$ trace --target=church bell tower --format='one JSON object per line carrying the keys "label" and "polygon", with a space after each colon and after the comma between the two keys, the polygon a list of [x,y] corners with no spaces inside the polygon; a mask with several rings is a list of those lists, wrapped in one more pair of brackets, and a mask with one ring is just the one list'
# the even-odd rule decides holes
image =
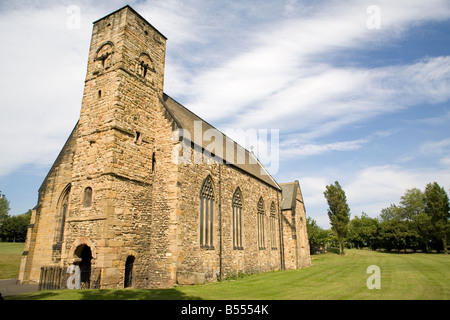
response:
{"label": "church bell tower", "polygon": [[[128,5],[94,22],[80,116],[77,128],[76,148],[73,159],[68,211],[60,253],[55,252],[56,262],[59,253],[64,266],[89,260],[88,270],[98,270],[102,288],[117,288],[118,283],[130,282],[130,274],[135,273],[135,287],[148,287],[150,282],[156,283],[148,277],[148,268],[157,268],[145,261],[154,245],[150,237],[142,234],[149,233],[155,226],[153,212],[154,169],[156,149],[155,134],[159,129],[157,124],[161,115],[160,110],[163,93],[166,38]],[[80,253],[84,247],[89,247],[91,257],[83,258]]]}

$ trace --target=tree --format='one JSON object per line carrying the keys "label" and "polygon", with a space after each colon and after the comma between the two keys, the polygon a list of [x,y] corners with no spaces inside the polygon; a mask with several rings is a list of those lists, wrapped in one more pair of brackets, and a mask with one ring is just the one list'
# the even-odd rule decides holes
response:
{"label": "tree", "polygon": [[2,221],[8,217],[8,213],[10,209],[9,205],[9,201],[6,199],[5,195],[2,195],[0,191],[0,226],[2,222]]}
{"label": "tree", "polygon": [[381,221],[381,222],[386,221],[390,221],[394,219],[400,219],[402,215],[402,211],[401,208],[400,208],[394,204],[391,204],[388,208],[384,208],[382,209],[379,217]]}
{"label": "tree", "polygon": [[417,231],[417,237],[418,241],[422,242],[425,247],[426,252],[430,252],[429,244],[432,234],[433,229],[431,222],[431,218],[425,211],[425,205],[424,194],[419,188],[413,188],[406,191],[404,195],[401,198],[400,205],[401,215],[406,221],[411,223],[412,232]]}
{"label": "tree", "polygon": [[419,242],[417,232],[411,225],[408,221],[399,219],[393,219],[380,222],[380,239],[381,245],[389,251],[393,249],[402,250],[400,249],[406,250],[407,248],[411,248],[415,251],[417,248]]}
{"label": "tree", "polygon": [[2,195],[0,191],[0,241],[2,241],[3,237],[3,231],[5,223],[8,219],[9,218],[9,214],[8,213],[10,209],[9,205],[9,201],[6,199],[5,195]]}
{"label": "tree", "polygon": [[334,186],[333,184],[326,186],[326,191],[325,189],[324,195],[327,201],[329,207],[328,210],[328,214],[330,221],[332,231],[336,234],[339,244],[339,254],[342,255],[344,254],[344,241],[348,231],[348,226],[350,219],[350,210],[347,202],[345,193],[338,182],[339,181],[335,181]]}
{"label": "tree", "polygon": [[306,222],[308,237],[309,242],[310,246],[310,253],[313,254],[317,252],[320,252],[322,248],[324,248],[327,243],[329,237],[329,233],[328,231],[323,229],[319,226],[317,224],[315,220],[310,217],[307,217]]}
{"label": "tree", "polygon": [[448,196],[444,189],[439,186],[437,182],[427,184],[424,194],[425,206],[425,211],[431,218],[431,222],[433,226],[435,234],[442,242],[445,254],[448,254],[447,245],[447,236],[450,230],[450,226],[449,221],[450,215],[449,211],[450,209]]}
{"label": "tree", "polygon": [[20,215],[10,216],[8,213],[10,209],[9,202],[4,195],[0,194],[0,241],[19,241],[23,242],[26,238],[27,230],[31,217],[31,210],[24,214]]}
{"label": "tree", "polygon": [[22,242],[26,241],[27,230],[30,223],[31,215],[31,209],[27,213],[19,215],[10,216],[4,220],[4,222],[0,229],[0,237],[3,241]]}
{"label": "tree", "polygon": [[430,246],[430,242],[433,232],[433,227],[431,221],[431,216],[424,212],[421,213],[416,215],[412,217],[412,222],[414,226],[417,230],[425,247],[427,253],[431,252]]}
{"label": "tree", "polygon": [[424,195],[421,190],[417,188],[413,188],[406,191],[404,195],[401,198],[400,203],[400,207],[402,212],[402,216],[408,221],[411,221],[413,217],[423,212],[424,212]]}
{"label": "tree", "polygon": [[370,218],[367,214],[363,212],[360,219],[357,215],[350,222],[349,227],[348,240],[354,243],[354,244],[358,249],[364,246],[368,246],[374,249],[374,245],[379,227],[378,222],[376,218]]}

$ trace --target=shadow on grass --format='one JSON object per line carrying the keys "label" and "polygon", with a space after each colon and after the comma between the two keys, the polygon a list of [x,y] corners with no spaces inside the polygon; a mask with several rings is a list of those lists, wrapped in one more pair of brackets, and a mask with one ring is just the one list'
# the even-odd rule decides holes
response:
{"label": "shadow on grass", "polygon": [[171,289],[128,289],[118,290],[108,289],[110,290],[102,289],[67,290],[47,291],[43,291],[32,293],[6,297],[9,300],[201,300],[200,297],[186,295],[185,293],[181,292],[175,288]]}
{"label": "shadow on grass", "polygon": [[[328,253],[333,253],[339,255],[339,248],[327,248]],[[344,249],[344,253],[345,255],[345,251]]]}
{"label": "shadow on grass", "polygon": [[134,289],[112,290],[83,290],[81,300],[201,300],[201,297],[190,296],[180,291],[175,288],[171,289]]}

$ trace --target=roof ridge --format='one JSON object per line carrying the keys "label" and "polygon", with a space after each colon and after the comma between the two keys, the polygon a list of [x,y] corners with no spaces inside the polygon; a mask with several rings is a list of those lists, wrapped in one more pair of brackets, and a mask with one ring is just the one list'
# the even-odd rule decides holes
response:
{"label": "roof ridge", "polygon": [[[281,190],[280,186],[256,156],[255,154],[242,146],[233,139],[228,136],[220,130],[206,121],[196,114],[174,99],[164,92],[162,100],[164,106],[169,113],[180,128],[187,129],[177,117],[166,103],[166,102],[170,100],[175,103],[179,107],[186,111],[196,119],[200,121],[218,132],[235,145],[243,149],[245,153],[248,158],[252,157],[257,161],[252,165],[257,165],[260,169],[259,175],[255,173],[250,172],[248,168],[247,171],[243,166],[236,163],[232,163],[226,160],[224,154],[218,157],[226,163],[237,167],[265,182],[270,184],[277,189]],[[259,176],[266,175],[271,182],[266,181]],[[200,146],[205,149],[204,145]]]}

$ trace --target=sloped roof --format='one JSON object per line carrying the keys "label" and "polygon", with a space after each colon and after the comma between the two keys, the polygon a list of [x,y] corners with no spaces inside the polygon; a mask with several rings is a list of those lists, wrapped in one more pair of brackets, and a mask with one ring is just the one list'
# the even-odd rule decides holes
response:
{"label": "sloped roof", "polygon": [[[190,135],[190,141],[199,146],[204,150],[209,150],[211,142],[209,141],[203,141],[204,133],[207,131],[215,136],[222,136],[222,155],[218,154],[213,154],[222,160],[224,164],[232,165],[244,171],[275,188],[281,190],[278,184],[255,156],[255,155],[244,148],[208,123],[186,108],[166,94],[162,96],[162,103],[177,125],[181,129],[187,130]],[[199,135],[200,124],[201,126],[201,137],[195,137],[194,134]],[[219,150],[210,150],[216,153]]]}
{"label": "sloped roof", "polygon": [[279,184],[282,190],[282,197],[283,195],[282,204],[282,210],[286,210],[295,209],[296,204],[296,200],[297,188],[299,188],[299,182],[296,180],[297,181],[286,183]]}

